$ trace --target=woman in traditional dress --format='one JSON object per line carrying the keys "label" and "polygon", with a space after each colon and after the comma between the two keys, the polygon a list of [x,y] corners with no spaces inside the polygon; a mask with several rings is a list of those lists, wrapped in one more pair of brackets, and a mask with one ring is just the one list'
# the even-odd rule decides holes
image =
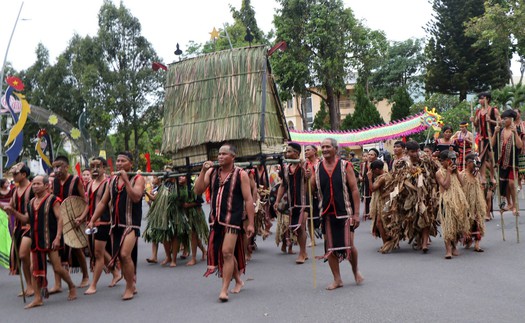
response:
{"label": "woman in traditional dress", "polygon": [[205,259],[207,251],[203,246],[202,241],[204,240],[207,245],[208,241],[209,230],[205,215],[201,206],[203,202],[202,196],[195,196],[191,182],[187,180],[187,176],[181,176],[178,178],[179,192],[179,197],[182,202],[182,209],[187,219],[191,232],[190,231],[191,243],[191,260],[185,265],[192,266],[196,264],[197,247],[201,250],[202,254],[201,260]]}
{"label": "woman in traditional dress", "polygon": [[439,158],[441,167],[436,174],[436,179],[439,185],[440,192],[439,209],[439,217],[441,225],[443,238],[445,243],[446,252],[445,259],[450,259],[454,256],[458,256],[457,244],[464,236],[468,235],[469,229],[469,222],[467,217],[467,213],[468,206],[457,171],[457,166],[454,164],[455,154],[445,150],[440,153]]}
{"label": "woman in traditional dress", "polygon": [[445,150],[456,151],[457,151],[457,147],[452,137],[453,133],[452,127],[448,126],[444,126],[441,132],[444,136],[440,138],[437,138],[434,146],[434,150],[440,152]]}

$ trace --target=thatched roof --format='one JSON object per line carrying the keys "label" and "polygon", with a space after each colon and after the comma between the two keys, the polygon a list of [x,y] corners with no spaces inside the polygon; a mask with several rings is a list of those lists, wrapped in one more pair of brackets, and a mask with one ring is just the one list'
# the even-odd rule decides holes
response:
{"label": "thatched roof", "polygon": [[257,152],[263,152],[267,148],[281,145],[290,138],[281,105],[272,76],[265,46],[239,48],[212,53],[175,63],[169,67],[166,85],[164,127],[162,153],[173,155],[176,159],[193,156],[192,162],[199,161],[195,154],[202,156],[204,151],[208,151],[224,141],[233,142],[245,141],[255,144]]}

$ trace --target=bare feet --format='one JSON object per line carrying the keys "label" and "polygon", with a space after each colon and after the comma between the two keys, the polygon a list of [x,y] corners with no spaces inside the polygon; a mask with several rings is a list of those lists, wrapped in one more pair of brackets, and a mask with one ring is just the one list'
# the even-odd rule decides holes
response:
{"label": "bare feet", "polygon": [[62,292],[62,289],[61,288],[57,288],[55,287],[53,288],[48,291],[49,295],[60,293]]}
{"label": "bare feet", "polygon": [[452,251],[452,256],[459,256],[459,251],[455,248],[453,248]]}
{"label": "bare feet", "polygon": [[116,286],[116,284],[122,280],[123,276],[121,273],[119,276],[114,275],[112,281],[108,287],[110,287],[111,288]]}
{"label": "bare feet", "polygon": [[167,264],[172,262],[172,259],[170,258],[165,258],[161,263],[162,266],[168,265]]}
{"label": "bare feet", "polygon": [[308,258],[309,257],[305,254],[300,254],[296,260],[296,264],[304,264],[304,263]]}
{"label": "bare feet", "polygon": [[229,298],[228,299],[228,294],[223,292],[221,292],[219,296],[219,301],[222,302],[228,302]]}
{"label": "bare feet", "polygon": [[[32,289],[26,289],[25,294],[26,297],[30,297],[34,296],[34,290]],[[24,296],[24,292],[23,294],[22,292],[18,294],[18,297],[20,297]]]}
{"label": "bare feet", "polygon": [[236,294],[240,292],[244,285],[244,282],[241,280],[240,282],[236,282],[235,286],[234,287],[230,292],[234,294]]}
{"label": "bare feet", "polygon": [[127,288],[122,296],[122,300],[125,301],[133,299],[135,293],[134,290],[129,290]]}
{"label": "bare feet", "polygon": [[281,248],[281,251],[284,253],[286,253],[286,245],[283,241]]}
{"label": "bare feet", "polygon": [[89,286],[89,278],[83,278],[79,286],[77,287],[81,288],[84,288]]}
{"label": "bare feet", "polygon": [[327,289],[325,290],[333,290],[338,288],[343,287],[343,282],[341,281],[335,281],[333,282],[325,288]]}
{"label": "bare feet", "polygon": [[155,258],[147,258],[146,261],[151,264],[155,264],[157,263],[157,259]]}
{"label": "bare feet", "polygon": [[44,303],[40,300],[41,301],[34,301],[25,306],[24,309],[29,309],[35,307],[42,306],[43,304]]}
{"label": "bare feet", "polygon": [[354,274],[355,281],[357,285],[360,285],[364,280],[364,278],[360,272],[358,270],[358,272]]}
{"label": "bare feet", "polygon": [[84,295],[92,295],[96,293],[97,291],[95,287],[91,286],[84,292]]}
{"label": "bare feet", "polygon": [[288,249],[288,254],[295,254],[297,253],[292,250],[292,246],[289,246]]}
{"label": "bare feet", "polygon": [[206,260],[207,252],[208,251],[204,250],[201,258],[202,261]]}
{"label": "bare feet", "polygon": [[173,268],[177,266],[176,261],[171,261],[170,265],[168,266],[172,268]]}
{"label": "bare feet", "polygon": [[68,299],[67,297],[68,301],[70,301],[75,300],[77,297],[76,289],[77,288],[73,287],[69,290]]}
{"label": "bare feet", "polygon": [[188,266],[192,266],[196,264],[196,260],[197,259],[193,258],[185,265]]}

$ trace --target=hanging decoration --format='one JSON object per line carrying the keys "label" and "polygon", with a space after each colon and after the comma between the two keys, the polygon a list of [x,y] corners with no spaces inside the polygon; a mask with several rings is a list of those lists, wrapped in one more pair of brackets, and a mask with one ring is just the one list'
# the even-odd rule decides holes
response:
{"label": "hanging decoration", "polygon": [[41,158],[41,164],[46,174],[50,174],[52,170],[53,154],[53,146],[51,138],[46,129],[40,129],[37,135],[37,142],[35,148],[38,154]]}
{"label": "hanging decoration", "polygon": [[443,125],[440,115],[436,112],[434,107],[431,111],[426,106],[424,112],[401,120],[388,123],[389,124],[375,126],[362,129],[346,131],[306,131],[290,130],[291,141],[305,145],[310,144],[320,144],[325,138],[330,137],[336,139],[340,146],[358,146],[409,136],[413,134],[421,132],[431,127],[436,131],[439,131]]}
{"label": "hanging decoration", "polygon": [[10,129],[8,138],[4,146],[10,146],[5,152],[7,159],[5,166],[6,168],[14,164],[22,151],[23,141],[23,128],[27,120],[28,115],[30,112],[30,104],[25,100],[25,96],[19,92],[24,89],[24,83],[17,77],[11,76],[6,79],[8,86],[5,94],[2,100],[2,104],[9,112],[13,120],[14,124]]}

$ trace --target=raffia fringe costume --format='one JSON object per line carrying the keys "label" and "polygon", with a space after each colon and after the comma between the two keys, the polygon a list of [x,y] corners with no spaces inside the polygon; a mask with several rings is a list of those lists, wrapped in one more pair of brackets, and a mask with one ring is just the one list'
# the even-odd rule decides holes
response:
{"label": "raffia fringe costume", "polygon": [[[439,214],[443,238],[445,242],[454,242],[459,240],[468,234],[470,227],[467,215],[468,205],[466,198],[456,173],[450,175],[450,186],[447,190],[443,190],[440,195]],[[442,176],[446,176],[446,170],[442,168],[438,171]]]}
{"label": "raffia fringe costume", "polygon": [[437,236],[437,213],[439,200],[438,187],[435,177],[435,173],[439,166],[428,157],[422,156],[419,165],[414,165],[408,160],[400,160],[393,171],[391,180],[386,182],[385,187],[385,191],[390,193],[390,197],[385,206],[385,213],[383,217],[383,226],[390,239],[382,247],[380,251],[384,253],[389,252],[396,248],[401,240],[409,240],[409,243],[419,238],[423,228],[429,228],[430,235]]}
{"label": "raffia fringe costume", "polygon": [[485,223],[484,216],[486,213],[486,203],[485,196],[480,183],[476,177],[467,175],[465,171],[461,175],[463,179],[463,188],[468,204],[467,214],[469,222],[470,232],[471,239],[480,240],[484,236],[485,228]]}

